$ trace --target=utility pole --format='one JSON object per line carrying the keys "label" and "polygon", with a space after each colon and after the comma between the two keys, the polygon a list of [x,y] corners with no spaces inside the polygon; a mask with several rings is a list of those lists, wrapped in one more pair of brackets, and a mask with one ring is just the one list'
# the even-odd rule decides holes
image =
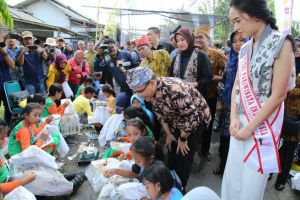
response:
{"label": "utility pole", "polygon": [[99,19],[100,5],[100,0],[98,0],[97,15],[96,31],[95,40],[95,45],[98,41],[98,35],[99,23]]}

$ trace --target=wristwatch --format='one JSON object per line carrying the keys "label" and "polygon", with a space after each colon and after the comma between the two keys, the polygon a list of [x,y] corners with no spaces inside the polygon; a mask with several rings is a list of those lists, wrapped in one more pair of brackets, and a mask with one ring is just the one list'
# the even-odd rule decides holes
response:
{"label": "wristwatch", "polygon": [[182,142],[186,142],[187,140],[187,138],[180,136],[179,138]]}

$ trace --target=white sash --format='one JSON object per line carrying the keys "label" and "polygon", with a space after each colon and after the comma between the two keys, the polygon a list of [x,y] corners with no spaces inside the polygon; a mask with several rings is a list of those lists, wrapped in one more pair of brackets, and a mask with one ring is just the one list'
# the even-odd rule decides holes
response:
{"label": "white sash", "polygon": [[[245,164],[251,168],[261,173],[277,173],[281,171],[280,161],[278,151],[278,144],[280,137],[283,120],[284,108],[284,103],[282,103],[269,118],[265,121],[258,127],[254,130],[254,134],[252,134],[254,142],[253,148],[249,151],[244,159]],[[238,78],[238,84],[240,92],[240,99],[245,115],[247,119],[248,123],[258,114],[262,106],[259,101],[252,87],[249,74],[249,54],[250,52],[249,47],[252,41],[241,49],[239,57]]]}

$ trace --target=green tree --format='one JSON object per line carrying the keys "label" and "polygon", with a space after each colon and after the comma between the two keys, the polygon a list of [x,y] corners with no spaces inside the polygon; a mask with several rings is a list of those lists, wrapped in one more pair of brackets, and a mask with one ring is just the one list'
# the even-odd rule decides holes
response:
{"label": "green tree", "polygon": [[104,31],[104,35],[107,35],[113,38],[116,38],[117,36],[117,27],[118,29],[117,17],[120,16],[121,11],[119,10],[121,9],[113,9],[110,14],[108,22],[106,26],[105,27]]}
{"label": "green tree", "polygon": [[10,14],[8,5],[7,4],[5,0],[0,0],[0,24],[5,25],[10,28],[13,29],[13,20]]}

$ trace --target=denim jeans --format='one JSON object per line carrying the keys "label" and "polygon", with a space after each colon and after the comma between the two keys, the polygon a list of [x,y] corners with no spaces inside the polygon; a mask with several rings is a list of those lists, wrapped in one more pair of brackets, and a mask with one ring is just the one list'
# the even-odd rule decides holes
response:
{"label": "denim jeans", "polygon": [[38,83],[33,85],[34,84],[25,84],[25,89],[32,95],[36,94],[37,93],[38,93],[42,95],[46,95],[46,91],[45,87],[44,80],[40,80],[42,81]]}

